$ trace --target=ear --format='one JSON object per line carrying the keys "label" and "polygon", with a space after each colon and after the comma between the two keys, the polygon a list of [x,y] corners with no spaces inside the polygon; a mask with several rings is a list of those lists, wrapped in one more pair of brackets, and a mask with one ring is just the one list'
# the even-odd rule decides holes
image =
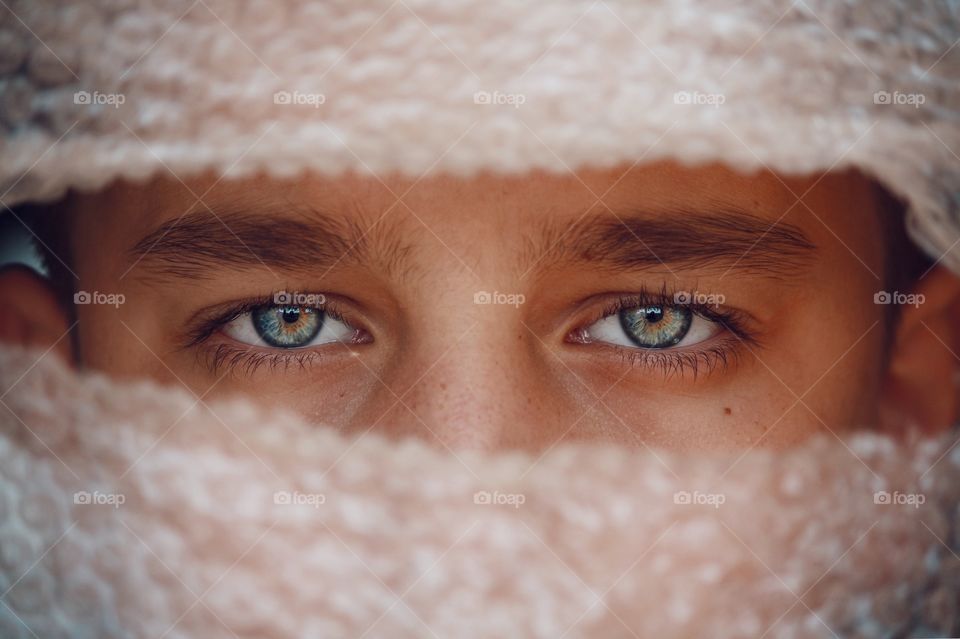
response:
{"label": "ear", "polygon": [[0,342],[9,343],[46,350],[50,349],[68,362],[72,362],[71,338],[67,333],[70,326],[67,315],[58,301],[56,293],[48,280],[27,266],[14,264],[0,267]]}
{"label": "ear", "polygon": [[892,349],[881,407],[884,424],[899,431],[909,424],[917,426],[925,433],[936,433],[953,425],[960,416],[960,278],[938,265],[921,278],[913,292],[922,303],[903,306]]}

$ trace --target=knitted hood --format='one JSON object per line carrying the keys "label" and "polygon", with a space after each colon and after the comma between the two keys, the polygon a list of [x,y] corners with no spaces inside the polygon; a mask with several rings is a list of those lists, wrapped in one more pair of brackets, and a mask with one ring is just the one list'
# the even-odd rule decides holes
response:
{"label": "knitted hood", "polygon": [[[391,637],[955,637],[960,631],[960,456],[955,431],[933,439],[822,435],[786,452],[684,453],[563,443],[540,456],[436,451],[422,443],[389,441],[373,433],[353,439],[238,399],[209,402],[181,390],[67,370],[52,355],[0,346],[0,637]],[[227,0],[7,0],[0,11],[0,198],[6,207],[56,199],[72,188],[94,192],[117,178],[140,179],[170,171],[181,180],[211,170],[226,176],[367,173],[571,171],[661,160],[798,174],[857,168],[907,201],[911,233],[933,258],[960,270],[960,6],[953,2],[852,0],[512,2],[508,0],[289,1]]]}
{"label": "knitted hood", "polygon": [[858,167],[909,202],[911,234],[936,258],[960,267],[960,251],[944,255],[960,238],[960,47],[960,8],[948,1],[841,0],[683,1],[519,3],[508,0],[402,0],[386,2],[106,0],[91,2],[9,0],[0,12],[0,122],[6,134],[0,148],[0,191],[4,205],[59,196],[70,186],[94,191],[117,177],[142,178],[166,170],[183,179],[205,170],[236,177],[264,170],[279,178],[308,170],[324,173],[397,171],[417,176],[433,170],[466,174],[485,170],[508,173],[537,168],[559,171],[670,159],[690,164],[718,161],[746,171],[764,168],[794,174]]}

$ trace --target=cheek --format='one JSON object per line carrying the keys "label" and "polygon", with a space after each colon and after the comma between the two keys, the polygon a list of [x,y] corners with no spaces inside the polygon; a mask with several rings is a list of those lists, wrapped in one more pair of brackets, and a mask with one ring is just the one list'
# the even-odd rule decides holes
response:
{"label": "cheek", "polygon": [[884,341],[883,334],[884,328],[878,325],[869,337],[865,338],[853,348],[825,374],[819,380],[804,398],[804,402],[817,416],[811,416],[822,430],[828,429],[837,433],[859,429],[875,429],[878,425],[878,414],[885,373]]}
{"label": "cheek", "polygon": [[795,398],[774,379],[752,377],[725,384],[723,389],[700,391],[691,388],[689,392],[667,391],[652,392],[631,389],[626,385],[607,398],[608,413],[616,414],[607,416],[608,425],[621,432],[623,441],[680,451],[715,450],[741,450],[752,446],[779,447],[807,436],[816,430],[803,419],[796,419]]}
{"label": "cheek", "polygon": [[844,314],[829,322],[827,330],[818,330],[815,335],[807,335],[796,358],[797,365],[802,372],[802,379],[792,386],[814,413],[821,428],[838,432],[861,428],[872,428],[877,425],[876,416],[886,370],[887,319],[884,307],[872,304],[872,289],[863,287],[836,302],[835,308],[846,309]]}
{"label": "cheek", "polygon": [[624,380],[604,398],[605,411],[595,418],[597,427],[615,433],[619,441],[687,451],[704,450],[731,450],[758,447],[782,449],[796,444],[817,433],[840,434],[854,429],[875,427],[883,376],[883,328],[878,324],[857,343],[858,335],[850,334],[800,350],[805,354],[791,356],[784,347],[776,353],[764,352],[762,361],[748,353],[739,367],[716,381],[652,386]]}

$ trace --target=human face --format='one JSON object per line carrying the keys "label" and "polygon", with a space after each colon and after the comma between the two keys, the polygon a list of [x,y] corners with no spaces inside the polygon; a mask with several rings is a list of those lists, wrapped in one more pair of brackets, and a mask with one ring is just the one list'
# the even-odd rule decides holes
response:
{"label": "human face", "polygon": [[693,169],[661,164],[638,168],[555,175],[402,178],[308,176],[292,180],[157,179],[145,185],[120,184],[75,202],[72,238],[78,290],[123,296],[123,304],[77,304],[79,358],[83,364],[122,377],[144,376],[185,386],[202,398],[240,394],[348,432],[373,430],[396,436],[415,435],[449,447],[545,449],[566,438],[690,450],[790,445],[818,431],[838,432],[875,422],[885,358],[886,307],[873,302],[884,283],[884,243],[873,188],[855,173],[788,179],[769,173],[745,176],[720,167]]}

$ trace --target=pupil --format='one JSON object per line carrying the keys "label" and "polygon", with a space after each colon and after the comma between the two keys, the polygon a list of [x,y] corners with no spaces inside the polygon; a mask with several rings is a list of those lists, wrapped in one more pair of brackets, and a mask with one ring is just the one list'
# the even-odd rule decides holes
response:
{"label": "pupil", "polygon": [[299,319],[300,312],[298,308],[289,307],[282,310],[281,316],[284,322],[291,324],[296,323]]}
{"label": "pupil", "polygon": [[656,307],[650,307],[645,310],[644,317],[645,320],[650,323],[656,323],[662,320],[664,314],[662,308]]}

